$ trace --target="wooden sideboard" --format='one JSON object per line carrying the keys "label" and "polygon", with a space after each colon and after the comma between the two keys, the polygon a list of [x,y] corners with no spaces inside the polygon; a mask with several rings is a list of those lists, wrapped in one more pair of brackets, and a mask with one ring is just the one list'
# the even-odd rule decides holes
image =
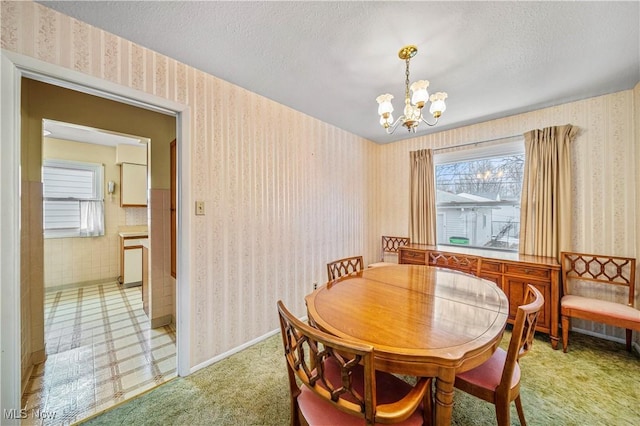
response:
{"label": "wooden sideboard", "polygon": [[482,278],[495,282],[505,293],[509,301],[509,322],[513,323],[518,307],[523,301],[527,284],[532,284],[544,295],[545,303],[538,319],[536,330],[548,334],[553,348],[557,350],[559,338],[558,332],[560,287],[560,264],[555,258],[527,255],[511,252],[494,251],[452,246],[436,246],[417,244],[410,244],[399,248],[398,260],[402,264],[418,264],[445,267],[476,275]]}

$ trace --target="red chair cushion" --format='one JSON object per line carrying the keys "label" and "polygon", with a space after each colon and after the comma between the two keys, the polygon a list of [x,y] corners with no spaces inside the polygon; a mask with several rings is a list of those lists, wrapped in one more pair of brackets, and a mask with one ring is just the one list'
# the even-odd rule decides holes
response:
{"label": "red chair cushion", "polygon": [[[498,348],[491,358],[479,366],[473,369],[456,375],[456,379],[459,379],[478,387],[494,391],[500,383],[507,355],[505,350]],[[520,380],[520,367],[516,362],[514,374],[512,378],[511,387],[516,386]]]}
{"label": "red chair cushion", "polygon": [[[301,411],[304,417],[310,425],[365,425],[364,419],[347,413],[340,410],[305,386],[304,384],[297,399]],[[378,405],[394,402],[399,400],[409,393],[412,388],[408,383],[388,373],[376,371],[377,401]],[[333,383],[340,383],[340,372],[339,368],[333,359],[329,358],[325,363],[326,377]],[[360,368],[353,371],[353,389],[363,396],[363,370]],[[422,407],[420,407],[407,420],[395,424],[402,425],[423,425]],[[350,398],[344,397],[353,402]]]}

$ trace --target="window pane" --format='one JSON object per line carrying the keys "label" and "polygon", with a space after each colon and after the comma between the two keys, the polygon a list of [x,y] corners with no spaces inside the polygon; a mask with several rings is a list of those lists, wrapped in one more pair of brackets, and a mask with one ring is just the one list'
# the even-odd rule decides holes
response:
{"label": "window pane", "polygon": [[90,170],[52,167],[43,167],[43,180],[44,184],[43,193],[45,198],[65,198],[88,199],[95,199],[94,171]]}
{"label": "window pane", "polygon": [[78,229],[80,226],[80,205],[79,201],[60,201],[44,200],[44,230],[61,229]]}
{"label": "window pane", "polygon": [[512,250],[518,250],[520,210],[520,201],[524,163],[524,154],[497,156],[475,160],[436,164],[437,243]]}
{"label": "window pane", "polygon": [[45,238],[62,238],[101,235],[81,229],[82,224],[95,224],[97,229],[104,229],[104,215],[103,210],[87,209],[80,209],[83,204],[101,201],[104,173],[102,164],[53,159],[45,159],[42,167],[43,189],[43,225]]}

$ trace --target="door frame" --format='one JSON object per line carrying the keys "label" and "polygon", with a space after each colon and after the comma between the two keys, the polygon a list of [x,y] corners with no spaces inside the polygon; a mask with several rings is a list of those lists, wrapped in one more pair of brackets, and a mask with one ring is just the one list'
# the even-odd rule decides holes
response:
{"label": "door frame", "polygon": [[190,169],[191,148],[189,131],[191,122],[191,114],[189,106],[33,58],[2,49],[0,68],[0,165],[0,206],[0,295],[0,315],[2,322],[0,329],[0,411],[21,409],[21,328],[20,305],[21,301],[20,280],[20,210],[21,96],[21,79],[25,77],[169,115],[176,116],[177,160],[177,225],[178,273],[176,279],[177,374],[186,377],[190,372],[190,297],[191,293],[190,266],[190,239],[191,219],[187,206],[191,206],[190,183]]}

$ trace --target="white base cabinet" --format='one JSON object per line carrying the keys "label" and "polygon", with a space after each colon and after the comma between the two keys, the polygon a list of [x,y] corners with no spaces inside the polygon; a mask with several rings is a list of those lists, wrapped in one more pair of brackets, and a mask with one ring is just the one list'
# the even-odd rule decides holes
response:
{"label": "white base cabinet", "polygon": [[147,238],[133,237],[121,237],[121,270],[120,283],[125,287],[142,286],[142,246],[141,241]]}

